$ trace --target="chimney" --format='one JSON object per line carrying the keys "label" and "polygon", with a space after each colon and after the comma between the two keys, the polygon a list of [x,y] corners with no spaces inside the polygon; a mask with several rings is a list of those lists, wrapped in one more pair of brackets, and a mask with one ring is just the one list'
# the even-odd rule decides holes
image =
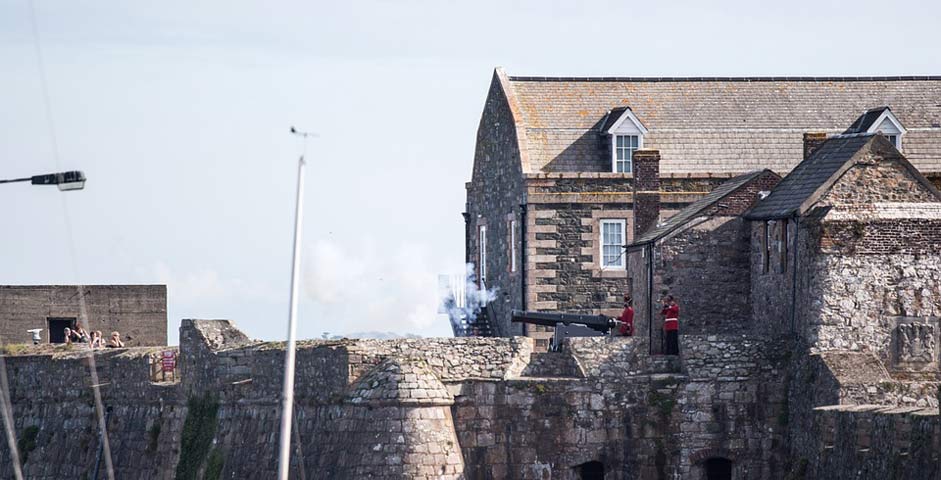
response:
{"label": "chimney", "polygon": [[826,133],[814,132],[816,133],[803,133],[803,159],[806,160],[828,139]]}
{"label": "chimney", "polygon": [[660,213],[660,186],[659,165],[661,157],[658,150],[650,150],[642,149],[634,152],[632,159],[633,163],[633,191],[634,239],[644,232],[656,226]]}

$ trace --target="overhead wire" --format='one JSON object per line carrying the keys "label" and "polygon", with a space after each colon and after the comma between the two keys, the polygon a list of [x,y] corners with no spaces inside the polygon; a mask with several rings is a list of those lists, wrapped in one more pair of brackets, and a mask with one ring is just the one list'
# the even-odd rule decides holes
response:
{"label": "overhead wire", "polygon": [[[27,2],[39,77],[40,87],[52,150],[52,154],[57,170],[61,169],[59,147],[56,128],[52,109],[36,11],[33,0]],[[105,414],[95,355],[93,351],[89,351],[86,356],[98,423],[99,437],[103,448],[107,478],[111,480],[115,478]],[[0,354],[0,405],[13,465],[15,478],[19,480],[23,479],[22,468],[15,438],[14,421],[5,359]],[[60,194],[73,276],[76,280],[80,279],[70,211],[65,197]],[[88,316],[85,286],[76,282],[79,306],[79,323],[86,332],[90,330],[88,326]]]}

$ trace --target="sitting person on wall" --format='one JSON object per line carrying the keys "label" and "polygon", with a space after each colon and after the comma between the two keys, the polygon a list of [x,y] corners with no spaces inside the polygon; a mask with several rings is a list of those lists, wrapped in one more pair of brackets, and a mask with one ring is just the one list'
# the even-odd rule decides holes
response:
{"label": "sitting person on wall", "polygon": [[91,337],[91,348],[96,349],[104,348],[104,342],[102,336],[102,331],[93,331]]}
{"label": "sitting person on wall", "polygon": [[84,328],[80,326],[77,331],[73,330],[76,334],[77,338],[77,342],[82,343],[87,343],[90,341],[90,337]]}
{"label": "sitting person on wall", "polygon": [[624,295],[624,309],[619,319],[620,321],[619,332],[621,336],[634,336],[634,314],[633,301],[631,295]]}
{"label": "sitting person on wall", "polygon": [[111,337],[106,346],[108,348],[122,348],[126,347],[120,338],[120,333],[116,331],[111,332]]}
{"label": "sitting person on wall", "polygon": [[665,334],[665,341],[664,354],[669,355],[679,355],[678,334],[679,324],[678,319],[679,311],[679,307],[673,295],[667,295],[661,313],[664,319],[663,329]]}

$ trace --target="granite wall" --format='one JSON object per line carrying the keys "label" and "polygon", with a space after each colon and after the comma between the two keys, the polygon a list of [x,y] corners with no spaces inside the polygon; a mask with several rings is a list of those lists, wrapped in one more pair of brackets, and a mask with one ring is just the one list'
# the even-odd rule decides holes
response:
{"label": "granite wall", "polygon": [[[649,356],[639,338],[603,337],[568,339],[559,352],[534,352],[533,339],[517,338],[301,341],[298,351],[292,478],[584,478],[603,470],[606,479],[704,478],[715,463],[730,462],[733,479],[781,479],[794,474],[801,465],[805,472],[840,465],[833,478],[855,478],[844,452],[827,458],[825,432],[798,430],[789,418],[793,411],[829,412],[830,397],[796,397],[790,380],[795,360],[793,344],[750,335],[683,335],[681,357]],[[116,478],[272,478],[276,470],[283,344],[251,341],[226,321],[184,321],[181,330],[181,380],[177,383],[151,383],[149,362],[156,349],[137,348],[94,354],[103,408],[110,411],[108,430]],[[87,372],[88,352],[63,347],[54,354],[5,356],[17,435],[28,478],[91,478],[98,450],[97,416]],[[897,448],[911,453],[917,462],[901,471],[913,474],[934,472],[914,440]],[[911,427],[934,441],[939,424],[929,415],[912,415]],[[9,448],[0,441],[0,477],[12,478]],[[547,369],[549,358],[571,362],[573,369]],[[789,457],[791,437],[803,442]],[[817,365],[827,365],[830,372],[835,362],[817,357]]]}

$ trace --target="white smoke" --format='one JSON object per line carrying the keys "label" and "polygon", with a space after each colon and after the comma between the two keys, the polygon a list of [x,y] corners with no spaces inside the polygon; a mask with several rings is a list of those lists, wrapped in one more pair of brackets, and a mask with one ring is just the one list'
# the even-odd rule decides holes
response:
{"label": "white smoke", "polygon": [[456,333],[475,323],[480,312],[486,305],[497,298],[498,288],[494,287],[489,289],[483,284],[483,288],[479,288],[476,280],[475,267],[474,263],[468,263],[465,270],[463,289],[463,299],[460,292],[453,288],[448,291],[441,301],[441,309],[447,313],[453,329]]}

